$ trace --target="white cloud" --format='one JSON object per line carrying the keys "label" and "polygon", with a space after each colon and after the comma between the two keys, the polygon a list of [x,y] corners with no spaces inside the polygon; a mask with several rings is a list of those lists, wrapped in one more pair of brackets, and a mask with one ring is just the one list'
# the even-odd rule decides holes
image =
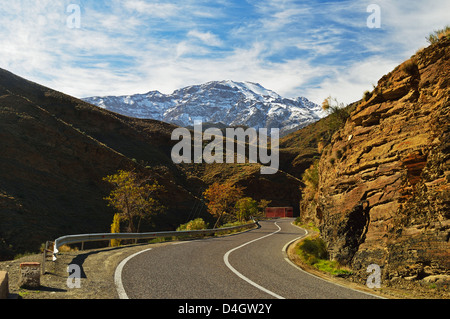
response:
{"label": "white cloud", "polygon": [[395,45],[400,47],[403,53],[411,55],[421,47],[427,45],[425,37],[436,29],[440,29],[449,24],[450,1],[446,0],[420,1],[409,1],[406,3],[397,1],[379,0],[378,3],[381,8],[382,28],[389,34],[381,40],[383,45],[390,46]]}
{"label": "white cloud", "polygon": [[[233,6],[224,1],[223,7],[215,6],[206,7],[205,3],[196,1],[160,2],[137,0],[111,0],[102,11],[96,6],[82,5],[82,29],[69,29],[65,24],[67,13],[63,2],[47,0],[35,1],[13,1],[0,8],[0,67],[39,83],[78,97],[142,93],[156,89],[168,94],[181,87],[213,80],[227,79],[256,82],[287,97],[305,96],[320,104],[329,94],[346,103],[355,101],[384,75],[426,43],[425,38],[433,29],[442,28],[448,20],[449,4],[448,0],[436,0],[432,4],[418,0],[405,3],[383,0],[378,1],[382,11],[382,29],[368,32],[365,26],[365,5],[357,1],[318,3],[278,0],[253,2],[255,9],[249,18],[243,17],[236,20],[225,10]],[[307,53],[300,56],[299,49]],[[326,23],[333,21],[333,27]]]}
{"label": "white cloud", "polygon": [[289,97],[294,97],[298,96],[298,89],[303,85],[307,84],[310,79],[324,71],[321,67],[311,66],[308,62],[301,59],[295,59],[287,61],[269,63],[261,58],[261,53],[267,49],[263,43],[255,43],[252,47],[244,49],[240,48],[235,49],[232,53],[223,58],[211,59],[199,59],[184,57],[180,57],[176,59],[172,57],[167,63],[156,65],[154,60],[149,60],[143,64],[143,69],[152,70],[145,75],[145,85],[140,91],[145,92],[149,87],[157,89],[164,93],[169,93],[178,88],[190,85],[203,83],[214,80],[231,79],[229,80],[258,82],[262,85],[275,91],[282,95]]}
{"label": "white cloud", "polygon": [[315,103],[320,104],[323,100],[329,96],[336,98],[340,102],[347,104],[358,101],[362,98],[364,91],[373,89],[372,85],[377,85],[378,80],[384,75],[390,72],[398,65],[397,61],[387,58],[379,56],[375,56],[354,64],[347,68],[337,67],[326,70],[328,77],[320,83],[319,88],[309,88],[303,91],[305,96]]}
{"label": "white cloud", "polygon": [[199,39],[205,44],[209,46],[222,46],[223,42],[215,35],[210,32],[201,32],[197,30],[192,30],[187,33],[188,37],[191,37]]}
{"label": "white cloud", "polygon": [[123,7],[128,10],[137,12],[141,14],[163,18],[171,17],[179,13],[179,8],[177,5],[169,3],[157,3],[140,0],[125,0],[121,2],[123,3]]}
{"label": "white cloud", "polygon": [[188,41],[180,41],[176,46],[176,57],[177,59],[187,55],[197,55],[195,56],[204,55],[202,56],[206,55],[211,52],[206,48],[202,46],[192,43]]}

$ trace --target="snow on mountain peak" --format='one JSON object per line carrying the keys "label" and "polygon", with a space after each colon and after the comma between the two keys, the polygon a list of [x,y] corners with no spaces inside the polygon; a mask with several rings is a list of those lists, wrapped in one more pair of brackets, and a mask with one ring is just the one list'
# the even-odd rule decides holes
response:
{"label": "snow on mountain peak", "polygon": [[265,96],[269,96],[273,98],[282,98],[281,96],[274,92],[265,88],[258,83],[251,82],[247,81],[243,82],[237,82],[229,80],[225,80],[227,81],[221,81],[219,82],[234,88],[238,88],[241,92],[249,92],[253,93],[253,95]]}
{"label": "snow on mountain peak", "polygon": [[198,85],[190,86],[176,90],[171,94],[164,94],[157,91],[151,91],[145,94],[140,94],[123,96],[91,97],[82,99],[87,102],[112,111],[131,117],[153,119],[175,124],[183,127],[192,126],[195,119],[201,119],[205,122],[214,123],[222,123],[229,126],[235,126],[239,125],[257,128],[279,128],[281,135],[293,129],[302,127],[318,120],[325,115],[321,111],[321,107],[302,97],[295,99],[286,99],[274,92],[265,88],[258,83],[248,82],[238,82],[230,80],[213,81]]}

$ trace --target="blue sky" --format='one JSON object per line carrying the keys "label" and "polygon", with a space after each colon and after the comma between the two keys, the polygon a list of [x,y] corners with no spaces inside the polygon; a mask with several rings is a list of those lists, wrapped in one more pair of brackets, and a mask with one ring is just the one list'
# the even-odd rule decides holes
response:
{"label": "blue sky", "polygon": [[[425,37],[434,30],[449,24],[450,0],[419,1],[378,0],[360,1],[221,0],[215,1],[193,0],[160,1],[146,0],[0,0],[0,67],[39,83],[80,98],[97,95],[121,95],[147,92],[153,90],[169,93],[178,88],[214,80],[228,80],[256,82],[286,97],[304,96],[317,103],[330,95],[345,103],[356,101],[383,76],[427,44]],[[376,4],[380,9],[381,28],[369,28],[366,21],[373,12],[366,12],[370,4]],[[80,12],[74,11],[70,5],[76,5]]]}

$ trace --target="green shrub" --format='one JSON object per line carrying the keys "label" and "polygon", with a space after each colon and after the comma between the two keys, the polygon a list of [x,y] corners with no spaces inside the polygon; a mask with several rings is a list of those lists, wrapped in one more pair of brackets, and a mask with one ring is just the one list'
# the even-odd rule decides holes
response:
{"label": "green shrub", "polygon": [[307,239],[303,240],[299,247],[302,251],[308,254],[316,259],[326,259],[328,256],[326,245],[326,244],[321,238],[317,238],[313,239],[305,238]]}
{"label": "green shrub", "polygon": [[318,262],[314,264],[314,268],[315,267],[320,270],[331,274],[332,275],[336,276],[343,275],[348,275],[352,273],[350,270],[345,269],[341,268],[337,261],[323,260],[319,260]]}
{"label": "green shrub", "polygon": [[367,102],[365,101],[367,101],[372,97],[373,93],[367,90],[366,92],[365,90],[363,97],[363,101]]}
{"label": "green shrub", "polygon": [[196,230],[200,230],[207,229],[208,226],[202,218],[197,218],[197,219],[189,221],[188,223],[180,225],[177,229],[177,231],[183,231]]}
{"label": "green shrub", "polygon": [[303,262],[312,266],[321,271],[326,272],[332,275],[337,276],[342,276],[348,275],[352,273],[350,270],[342,268],[337,261],[332,261],[328,260],[328,254],[326,244],[321,238],[317,237],[318,238],[311,239],[307,238],[301,242],[298,246],[297,254],[298,254]]}
{"label": "green shrub", "polygon": [[432,33],[426,38],[429,43],[432,44],[436,43],[437,42],[441,39],[445,37],[449,37],[450,35],[450,26],[446,26],[445,28],[438,30],[437,30]]}
{"label": "green shrub", "polygon": [[306,170],[305,171],[302,177],[303,182],[307,185],[311,187],[312,189],[317,190],[319,185],[319,162],[317,159],[310,168]]}

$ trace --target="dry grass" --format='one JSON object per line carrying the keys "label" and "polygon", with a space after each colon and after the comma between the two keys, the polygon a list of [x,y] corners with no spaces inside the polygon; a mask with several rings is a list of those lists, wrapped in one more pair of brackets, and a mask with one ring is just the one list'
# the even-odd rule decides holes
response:
{"label": "dry grass", "polygon": [[67,245],[64,245],[60,247],[59,246],[58,250],[60,253],[67,252],[75,252],[79,250],[77,247],[71,247]]}
{"label": "dry grass", "polygon": [[437,42],[445,37],[449,37],[450,35],[450,26],[446,26],[445,28],[438,30],[435,31],[427,37],[427,41],[431,44],[433,44]]}
{"label": "dry grass", "polygon": [[413,58],[411,58],[403,63],[401,66],[401,70],[411,76],[415,74],[417,74],[416,73],[418,69],[417,65],[417,61]]}

